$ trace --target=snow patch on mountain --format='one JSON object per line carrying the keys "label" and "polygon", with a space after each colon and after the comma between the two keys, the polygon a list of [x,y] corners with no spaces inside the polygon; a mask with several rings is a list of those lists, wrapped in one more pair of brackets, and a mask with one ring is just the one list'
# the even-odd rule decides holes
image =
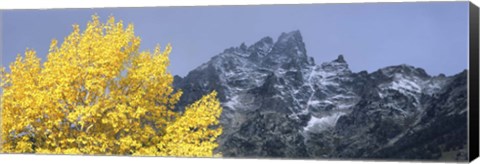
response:
{"label": "snow patch on mountain", "polygon": [[342,112],[338,112],[331,115],[325,116],[320,118],[312,116],[310,120],[308,122],[307,126],[304,127],[304,131],[314,132],[316,133],[321,132],[329,128],[334,127],[336,123],[340,117],[346,114],[347,113]]}

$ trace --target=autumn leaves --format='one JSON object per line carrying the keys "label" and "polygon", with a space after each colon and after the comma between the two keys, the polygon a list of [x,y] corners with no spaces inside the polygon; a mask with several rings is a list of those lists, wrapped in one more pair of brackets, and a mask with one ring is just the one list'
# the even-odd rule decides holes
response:
{"label": "autumn leaves", "polygon": [[101,23],[95,14],[82,33],[78,25],[73,25],[73,31],[59,47],[56,40],[52,41],[46,61],[42,63],[33,50],[27,50],[24,57],[19,56],[15,62],[10,65],[10,72],[1,71],[3,94],[1,98],[2,115],[1,130],[1,151],[8,153],[82,154],[129,155],[173,156],[194,156],[209,157],[214,156],[213,151],[218,145],[215,139],[223,132],[218,120],[222,111],[216,92],[211,92],[186,108],[184,113],[175,112],[174,107],[183,93],[172,88],[173,77],[167,70],[171,48],[168,44],[163,51],[157,46],[153,52],[139,52],[140,38],[134,35],[134,26],[129,24],[126,28],[121,21],[116,22],[112,16],[106,23]]}

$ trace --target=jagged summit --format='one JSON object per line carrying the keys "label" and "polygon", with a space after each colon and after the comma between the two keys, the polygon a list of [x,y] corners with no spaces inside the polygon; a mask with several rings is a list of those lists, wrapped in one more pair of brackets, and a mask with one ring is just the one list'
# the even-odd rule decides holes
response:
{"label": "jagged summit", "polygon": [[351,70],[350,70],[348,65],[343,56],[344,55],[339,55],[336,59],[330,62],[325,62],[320,65],[323,70],[330,72],[337,72],[338,75],[347,75],[351,73]]}
{"label": "jagged summit", "polygon": [[261,39],[252,45],[248,48],[251,51],[255,51],[256,49],[266,47],[271,48],[272,45],[273,47],[274,42],[272,38],[268,36],[266,37],[265,37]]}
{"label": "jagged summit", "polygon": [[261,58],[262,58],[268,54],[271,50],[273,46],[274,42],[272,38],[270,37],[265,37],[258,41],[254,44],[249,47],[248,46],[248,51],[251,52],[250,58],[252,58],[252,60],[258,60]]}
{"label": "jagged summit", "polygon": [[342,63],[346,63],[346,62],[343,55],[341,54],[337,57],[337,59],[333,61],[335,62]]}
{"label": "jagged summit", "polygon": [[247,47],[245,43],[243,42],[242,42],[239,48],[241,49],[239,50],[246,51],[247,49]]}
{"label": "jagged summit", "polygon": [[275,42],[270,36],[264,37],[252,45],[248,46],[243,42],[237,47],[231,47],[226,49],[221,53],[219,55],[237,54],[238,55],[247,57],[248,56],[254,60],[258,60],[266,56],[273,56],[270,58],[285,57],[290,58],[294,57],[307,58],[306,53],[305,45],[302,38],[300,31],[296,30],[288,33],[282,33]]}
{"label": "jagged summit", "polygon": [[287,33],[283,33],[280,35],[275,43],[276,46],[283,46],[287,45],[292,46],[300,46],[300,48],[304,47],[303,39],[300,31],[299,30],[295,30]]}
{"label": "jagged summit", "polygon": [[280,35],[277,41],[278,42],[280,43],[289,41],[290,40],[297,41],[301,41],[303,40],[302,37],[300,30],[296,30],[294,31],[293,31],[286,33],[285,32]]}
{"label": "jagged summit", "polygon": [[413,76],[417,76],[423,78],[429,78],[431,77],[424,69],[415,67],[410,65],[405,64],[402,64],[398,65],[390,66],[383,68],[379,69],[379,71],[386,75],[403,74]]}
{"label": "jagged summit", "polygon": [[265,56],[265,59],[261,63],[268,66],[273,69],[282,68],[287,68],[296,67],[301,68],[305,67],[309,65],[309,59],[307,55],[306,48],[299,30],[298,30],[287,33],[282,33],[274,44],[269,54]]}

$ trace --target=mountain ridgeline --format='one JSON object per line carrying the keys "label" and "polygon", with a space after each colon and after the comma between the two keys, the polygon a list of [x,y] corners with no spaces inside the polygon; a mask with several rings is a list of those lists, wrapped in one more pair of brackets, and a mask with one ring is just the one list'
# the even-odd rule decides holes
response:
{"label": "mountain ridgeline", "polygon": [[312,57],[307,56],[306,48],[299,30],[283,34],[275,41],[267,36],[251,46],[243,45],[227,49],[190,72],[184,77],[175,76],[174,85],[176,89],[182,89],[184,93],[177,107],[181,109],[213,90],[217,91],[223,107],[221,120],[224,130],[218,141],[219,145],[216,151],[222,152],[225,157],[271,158],[325,158],[361,159],[413,160],[439,160],[450,161],[467,160],[467,70],[452,76],[439,75],[431,76],[422,69],[407,65],[388,66],[371,73],[364,71],[355,73],[349,69],[346,59],[341,54],[334,61],[316,64]]}

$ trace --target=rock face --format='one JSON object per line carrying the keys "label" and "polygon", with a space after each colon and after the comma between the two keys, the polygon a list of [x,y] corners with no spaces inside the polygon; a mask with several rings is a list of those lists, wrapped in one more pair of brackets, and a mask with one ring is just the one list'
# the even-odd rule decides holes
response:
{"label": "rock face", "polygon": [[184,78],[176,76],[173,85],[178,89],[182,89],[184,93],[178,105],[180,109],[213,90],[217,91],[223,107],[221,123],[225,129],[219,140],[220,147],[216,149],[226,157],[308,158],[317,158],[378,159],[466,160],[467,124],[467,71],[451,76],[430,76],[422,69],[407,65],[390,66],[371,73],[364,71],[355,73],[350,70],[344,56],[340,55],[335,60],[317,65],[312,58],[308,56],[299,30],[288,33],[284,33],[275,41],[267,36],[251,46],[242,45],[227,49],[192,71]]}

